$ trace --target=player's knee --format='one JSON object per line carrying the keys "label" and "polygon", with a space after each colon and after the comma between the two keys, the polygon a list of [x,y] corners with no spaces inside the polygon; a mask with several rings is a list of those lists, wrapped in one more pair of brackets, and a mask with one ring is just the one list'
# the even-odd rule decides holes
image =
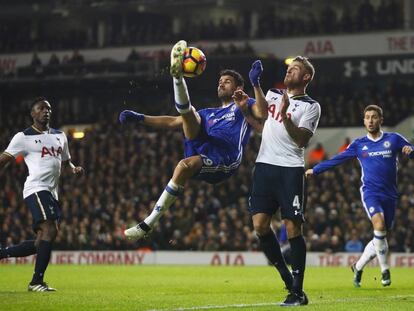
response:
{"label": "player's knee", "polygon": [[187,160],[185,159],[181,160],[180,160],[177,166],[177,169],[178,167],[180,171],[184,171],[185,172],[189,170],[190,170],[191,167]]}
{"label": "player's knee", "polygon": [[198,168],[198,164],[196,160],[187,158],[188,159],[183,159],[178,163],[177,167],[184,173],[194,173]]}
{"label": "player's knee", "polygon": [[302,223],[299,221],[287,219],[284,220],[287,234],[289,239],[302,235]]}
{"label": "player's knee", "polygon": [[267,223],[261,222],[263,223],[255,223],[254,225],[254,229],[258,237],[264,236],[268,234],[269,233],[271,229],[269,225]]}
{"label": "player's knee", "polygon": [[41,237],[39,238],[46,241],[53,242],[54,241],[56,237],[58,232],[57,227],[54,221],[47,221],[43,223],[42,223],[40,227],[41,227],[41,232],[40,230]]}

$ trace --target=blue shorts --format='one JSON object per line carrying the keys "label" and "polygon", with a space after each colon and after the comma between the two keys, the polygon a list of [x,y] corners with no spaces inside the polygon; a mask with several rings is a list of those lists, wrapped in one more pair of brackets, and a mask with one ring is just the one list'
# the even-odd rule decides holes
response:
{"label": "blue shorts", "polygon": [[239,160],[231,155],[224,149],[210,142],[201,139],[185,140],[185,158],[197,155],[201,156],[203,164],[198,174],[192,178],[205,181],[211,184],[215,184],[223,181],[230,177],[238,168],[241,162],[241,155]]}
{"label": "blue shorts", "polygon": [[33,224],[32,226],[35,233],[39,228],[39,224],[47,220],[60,220],[61,212],[59,203],[52,195],[49,191],[40,191],[35,193],[34,193],[24,199],[24,200],[31,211],[33,220]]}
{"label": "blue shorts", "polygon": [[275,214],[280,206],[281,217],[284,219],[298,220],[304,223],[304,215],[306,204],[304,172],[304,167],[285,167],[261,163],[256,163],[253,178],[253,183],[251,192],[251,196],[249,200],[249,210],[250,214],[254,215],[258,213],[264,213],[270,215]]}
{"label": "blue shorts", "polygon": [[385,223],[387,230],[392,228],[394,221],[395,211],[397,204],[397,199],[389,198],[384,197],[369,193],[370,192],[364,191],[366,192],[361,192],[362,202],[367,214],[370,219],[377,213],[383,213],[384,217]]}

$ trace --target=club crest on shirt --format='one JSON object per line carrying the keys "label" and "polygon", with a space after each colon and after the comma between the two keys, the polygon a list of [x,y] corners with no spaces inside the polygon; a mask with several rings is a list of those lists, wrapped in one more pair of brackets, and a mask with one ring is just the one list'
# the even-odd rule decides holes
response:
{"label": "club crest on shirt", "polygon": [[383,145],[385,148],[389,148],[391,145],[392,144],[388,141],[385,141],[383,144]]}

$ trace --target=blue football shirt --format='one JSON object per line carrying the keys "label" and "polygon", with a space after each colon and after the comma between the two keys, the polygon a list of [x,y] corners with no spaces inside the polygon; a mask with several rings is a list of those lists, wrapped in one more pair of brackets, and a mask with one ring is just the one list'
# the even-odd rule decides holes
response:
{"label": "blue football shirt", "polygon": [[[245,119],[240,109],[233,102],[225,107],[203,109],[198,111],[201,118],[201,129],[198,137],[194,140],[186,140],[185,152],[187,157],[196,154],[209,154],[219,152],[221,156],[228,158],[228,162],[236,161],[240,162],[242,156],[243,150],[249,139],[251,130],[251,126]],[[255,103],[254,99],[249,98],[248,103],[249,109]]]}
{"label": "blue football shirt", "polygon": [[[392,133],[384,132],[378,139],[374,140],[366,136],[356,139],[350,144],[346,150],[329,160],[321,162],[313,168],[314,174],[319,174],[352,158],[357,158],[361,166],[362,174],[361,178],[362,184],[361,190],[363,193],[367,192],[382,196],[396,199],[398,198],[397,183],[397,156],[405,145],[412,146],[404,137],[397,133]],[[410,153],[409,157],[414,159],[414,151]]]}

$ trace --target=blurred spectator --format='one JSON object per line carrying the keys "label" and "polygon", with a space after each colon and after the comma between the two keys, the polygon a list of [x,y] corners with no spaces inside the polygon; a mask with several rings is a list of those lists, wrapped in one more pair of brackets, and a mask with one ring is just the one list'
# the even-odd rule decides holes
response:
{"label": "blurred spectator", "polygon": [[314,148],[309,151],[307,159],[308,165],[313,165],[318,163],[328,158],[325,150],[322,144],[318,142]]}
{"label": "blurred spectator", "polygon": [[359,240],[358,235],[356,229],[353,229],[351,233],[351,235],[350,239],[346,242],[345,247],[345,251],[348,252],[362,252],[364,248],[364,247],[363,243]]}
{"label": "blurred spectator", "polygon": [[332,33],[336,32],[337,19],[336,12],[329,3],[324,6],[324,7],[321,12],[321,22],[324,33]]}
{"label": "blurred spectator", "polygon": [[346,137],[345,140],[344,144],[340,146],[337,153],[340,153],[346,150],[348,147],[351,141],[349,137]]}
{"label": "blurred spectator", "polygon": [[373,29],[374,25],[374,8],[370,2],[370,0],[364,0],[360,5],[358,9],[357,22],[358,30],[366,31],[371,30]]}
{"label": "blurred spectator", "polygon": [[49,66],[58,66],[60,64],[60,60],[59,59],[55,53],[52,53],[48,63]]}
{"label": "blurred spectator", "polygon": [[30,65],[34,67],[42,66],[42,62],[37,53],[38,52],[34,52],[32,58]]}
{"label": "blurred spectator", "polygon": [[84,56],[80,53],[78,49],[75,49],[72,55],[68,61],[69,64],[84,64]]}
{"label": "blurred spectator", "polygon": [[134,62],[139,60],[140,58],[139,53],[134,49],[136,48],[133,48],[127,57],[126,61],[127,60],[129,62]]}

